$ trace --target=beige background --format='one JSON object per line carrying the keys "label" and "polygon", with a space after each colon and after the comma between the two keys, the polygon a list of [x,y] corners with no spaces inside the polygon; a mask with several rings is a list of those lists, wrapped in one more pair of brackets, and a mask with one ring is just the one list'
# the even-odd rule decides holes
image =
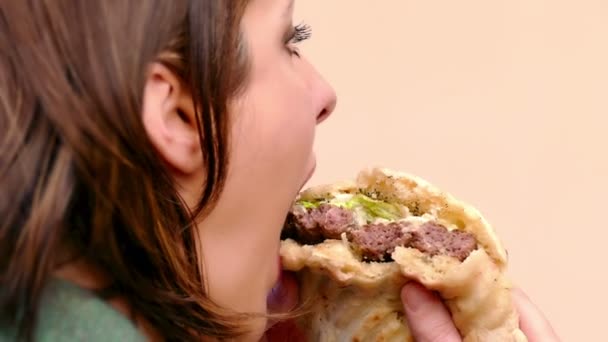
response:
{"label": "beige background", "polygon": [[512,276],[545,312],[564,341],[608,341],[608,325],[602,317],[608,307],[606,259],[608,228],[603,216],[608,210],[608,139],[606,135],[608,107],[608,0],[519,0],[501,1],[483,0],[439,1],[299,0],[295,17],[313,26],[313,39],[302,48],[335,87],[340,99],[335,115],[320,128],[317,141],[318,171],[310,183],[315,184],[353,176],[362,166],[381,165],[416,173],[479,207],[499,232],[509,249]]}

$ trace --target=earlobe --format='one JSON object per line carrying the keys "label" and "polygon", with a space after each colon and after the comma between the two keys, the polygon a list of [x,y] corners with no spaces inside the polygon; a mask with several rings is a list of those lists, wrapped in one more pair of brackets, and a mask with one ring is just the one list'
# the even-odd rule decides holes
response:
{"label": "earlobe", "polygon": [[200,148],[198,129],[195,118],[195,112],[192,98],[179,79],[170,69],[160,63],[153,63],[150,67],[143,94],[142,118],[145,129],[152,143],[165,162],[169,164],[170,168],[178,172],[182,175],[187,175],[197,172],[202,166],[202,158]]}

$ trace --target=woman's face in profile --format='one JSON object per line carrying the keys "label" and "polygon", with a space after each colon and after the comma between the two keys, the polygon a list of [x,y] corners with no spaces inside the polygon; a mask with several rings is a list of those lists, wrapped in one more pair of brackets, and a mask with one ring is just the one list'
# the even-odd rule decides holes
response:
{"label": "woman's face in profile", "polygon": [[[287,211],[298,192],[313,173],[315,166],[313,143],[316,125],[326,118],[335,109],[336,97],[334,91],[297,50],[295,43],[308,37],[307,29],[302,26],[295,27],[292,21],[294,1],[290,0],[253,0],[248,5],[241,24],[243,37],[251,67],[244,90],[231,105],[231,153],[229,171],[226,187],[216,207],[200,225],[203,261],[210,296],[221,304],[244,312],[265,312],[267,295],[277,281],[279,274],[278,260],[280,233]],[[259,322],[260,328],[266,322]]]}

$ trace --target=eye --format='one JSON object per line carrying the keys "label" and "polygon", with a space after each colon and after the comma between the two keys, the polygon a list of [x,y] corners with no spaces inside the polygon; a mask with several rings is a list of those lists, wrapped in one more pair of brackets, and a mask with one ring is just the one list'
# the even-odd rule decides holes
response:
{"label": "eye", "polygon": [[298,48],[295,45],[310,38],[312,34],[312,30],[310,26],[306,24],[299,24],[293,27],[290,33],[286,43],[291,53],[296,56],[300,57],[300,53]]}

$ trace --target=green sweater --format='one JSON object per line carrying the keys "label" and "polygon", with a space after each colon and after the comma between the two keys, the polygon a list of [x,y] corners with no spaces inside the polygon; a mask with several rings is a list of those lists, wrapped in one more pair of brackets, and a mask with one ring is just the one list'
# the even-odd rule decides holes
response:
{"label": "green sweater", "polygon": [[[45,342],[82,341],[96,342],[101,341],[118,341],[122,342],[145,341],[145,339],[129,319],[91,292],[67,282],[57,280],[50,283],[44,295],[41,303],[35,335],[35,341]],[[16,341],[14,328],[0,326],[0,341]]]}

